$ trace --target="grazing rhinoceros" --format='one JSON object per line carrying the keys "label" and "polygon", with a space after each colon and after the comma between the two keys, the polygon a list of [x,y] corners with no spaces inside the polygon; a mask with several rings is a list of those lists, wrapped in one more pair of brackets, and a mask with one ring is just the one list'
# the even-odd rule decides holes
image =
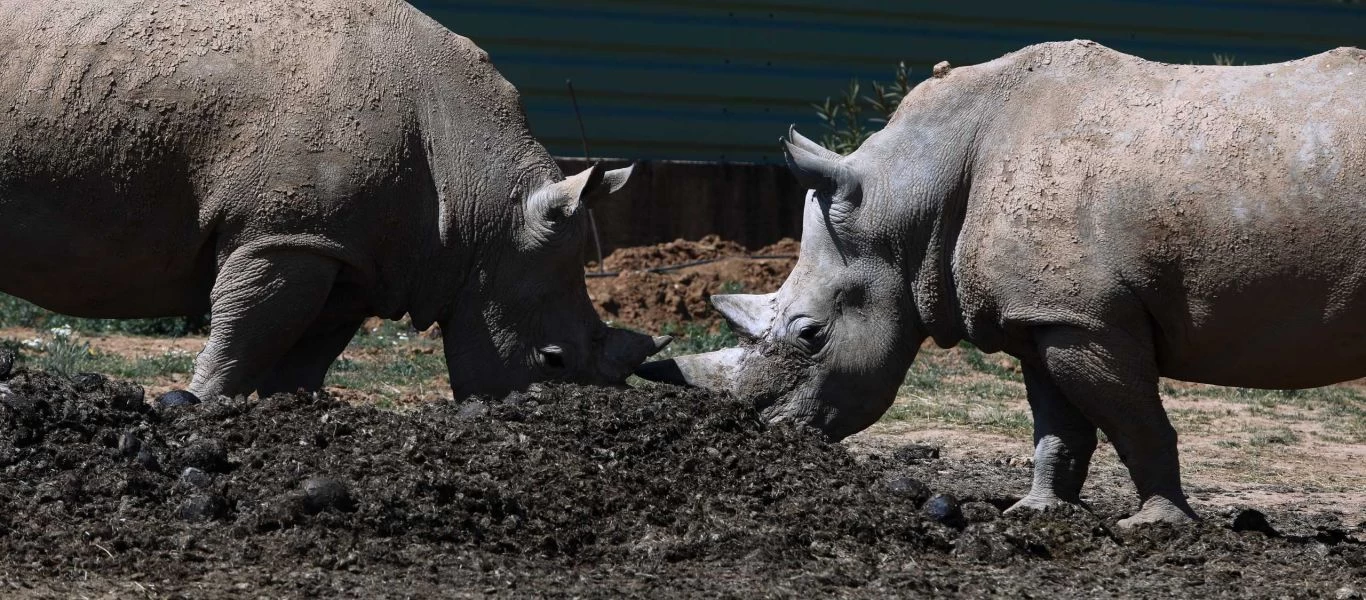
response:
{"label": "grazing rhinoceros", "polygon": [[791,168],[809,188],[800,261],[776,294],[712,298],[748,346],[647,364],[639,372],[654,379],[727,389],[755,400],[767,418],[809,422],[838,439],[870,426],[889,406],[923,339],[947,348],[965,340],[988,352],[1004,351],[1020,359],[1035,421],[1036,465],[1032,491],[1015,508],[1077,502],[1100,427],[1113,442],[1137,486],[1142,508],[1122,524],[1193,519],[1181,489],[1176,434],[1159,402],[1158,376],[1206,383],[1267,388],[1304,388],[1366,376],[1366,51],[1344,48],[1282,64],[1239,67],[1182,66],[1149,62],[1087,42],[1039,44],[980,66],[951,70],[945,64],[907,96],[887,127],[848,156],[840,157],[793,133],[786,145]]}
{"label": "grazing rhinoceros", "polygon": [[619,382],[666,340],[606,327],[595,315],[582,280],[581,245],[586,229],[585,204],[623,185],[630,172],[591,169],[566,179],[528,130],[517,92],[489,63],[487,54],[400,0],[161,2],[150,0],[78,0],[55,2],[0,0],[0,290],[60,312],[89,317],[149,317],[211,313],[212,330],[188,390],[200,398],[318,388],[329,366],[368,315],[398,318],[407,313],[418,328],[441,323],[453,391],[458,395],[505,392],[542,379]]}

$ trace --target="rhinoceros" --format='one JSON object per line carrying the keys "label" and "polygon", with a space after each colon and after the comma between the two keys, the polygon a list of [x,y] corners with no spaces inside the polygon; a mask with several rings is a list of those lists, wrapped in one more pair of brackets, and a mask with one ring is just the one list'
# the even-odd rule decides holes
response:
{"label": "rhinoceros", "polygon": [[508,392],[548,378],[617,383],[668,340],[606,327],[587,298],[581,270],[587,205],[624,185],[631,171],[591,168],[567,179],[530,132],[516,91],[493,67],[486,52],[399,0],[164,2],[152,0],[78,0],[58,2],[0,1],[0,260],[0,290],[62,313],[87,317],[122,318],[211,314],[211,334],[196,362],[187,402],[227,395],[315,389],[367,315],[398,319],[407,313],[419,329],[439,322],[455,395]]}
{"label": "rhinoceros", "polygon": [[766,417],[811,423],[836,440],[864,429],[886,411],[924,339],[947,348],[965,340],[987,352],[1003,351],[1020,359],[1034,421],[1035,469],[1031,491],[1014,510],[1078,502],[1099,429],[1112,441],[1135,482],[1141,505],[1122,525],[1195,519],[1181,488],[1176,434],[1159,400],[1159,377],[1255,388],[1305,388],[1366,376],[1366,51],[1344,48],[1276,65],[1225,67],[1164,64],[1142,60],[1087,41],[1036,45],[980,65],[956,70],[943,63],[906,97],[887,126],[846,157],[835,154],[792,132],[785,147],[792,172],[808,187],[799,263],[774,294],[715,296],[713,302],[747,343],[741,347],[646,364],[638,371],[647,378],[727,390],[755,401]]}

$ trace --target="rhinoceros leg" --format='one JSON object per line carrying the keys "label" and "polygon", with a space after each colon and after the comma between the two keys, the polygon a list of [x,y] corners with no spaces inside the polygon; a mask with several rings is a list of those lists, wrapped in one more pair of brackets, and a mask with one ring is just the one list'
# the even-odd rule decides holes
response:
{"label": "rhinoceros leg", "polygon": [[194,374],[189,391],[203,400],[212,400],[219,396],[251,393],[285,354],[292,348],[314,321],[325,304],[340,267],[336,260],[302,250],[259,250],[239,249],[221,266],[211,296],[211,333],[205,348],[196,360]]}
{"label": "rhinoceros leg", "polygon": [[1152,522],[1187,522],[1197,517],[1187,503],[1181,484],[1176,433],[1161,405],[1158,389],[1159,374],[1151,342],[1114,327],[1100,333],[1064,327],[1042,330],[1037,337],[1048,374],[1067,398],[1091,421],[1106,433],[1129,470],[1140,497],[1140,511],[1118,524],[1125,527]]}
{"label": "rhinoceros leg", "polygon": [[1034,418],[1035,461],[1033,482],[1029,494],[1010,508],[1008,512],[1024,509],[1042,510],[1061,503],[1081,504],[1080,494],[1088,473],[1090,460],[1097,444],[1096,426],[1074,405],[1069,401],[1041,365],[1024,364],[1023,371],[1027,394]]}
{"label": "rhinoceros leg", "polygon": [[290,393],[298,390],[313,391],[321,389],[328,369],[349,343],[362,323],[362,319],[352,319],[340,324],[333,322],[324,322],[316,326],[301,338],[276,365],[256,390],[262,398],[278,393]]}

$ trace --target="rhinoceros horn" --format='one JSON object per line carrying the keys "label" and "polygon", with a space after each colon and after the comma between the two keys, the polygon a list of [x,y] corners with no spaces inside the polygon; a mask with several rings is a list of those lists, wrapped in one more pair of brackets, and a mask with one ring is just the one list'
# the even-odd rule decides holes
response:
{"label": "rhinoceros horn", "polygon": [[725,318],[733,331],[745,338],[753,340],[761,337],[770,324],[775,311],[774,304],[776,293],[759,295],[751,294],[733,294],[713,295],[710,300],[712,304]]}
{"label": "rhinoceros horn", "polygon": [[787,141],[793,145],[823,159],[838,161],[841,157],[839,154],[826,148],[818,143],[803,136],[795,129],[795,125],[791,125],[789,129]]}
{"label": "rhinoceros horn", "polygon": [[647,362],[636,369],[635,374],[645,379],[653,381],[720,391],[728,391],[732,389],[736,370],[745,351],[741,346],[706,353],[677,357],[670,359]]}

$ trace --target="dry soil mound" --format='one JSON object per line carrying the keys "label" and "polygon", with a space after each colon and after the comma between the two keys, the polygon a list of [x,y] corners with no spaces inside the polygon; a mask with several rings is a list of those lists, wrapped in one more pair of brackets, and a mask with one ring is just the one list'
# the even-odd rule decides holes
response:
{"label": "dry soil mound", "polygon": [[[797,242],[787,239],[751,254],[772,258],[754,259],[738,244],[709,236],[698,241],[677,240],[666,244],[618,249],[604,260],[608,270],[618,274],[612,277],[590,277],[587,281],[589,294],[601,317],[617,324],[653,333],[689,322],[713,331],[722,319],[710,306],[708,299],[711,295],[723,293],[767,293],[779,288],[795,264],[798,247]],[[650,272],[646,269],[683,266],[663,272]]]}
{"label": "dry soil mound", "polygon": [[745,248],[737,243],[722,239],[715,235],[708,235],[697,241],[679,239],[671,242],[647,246],[629,247],[617,249],[603,260],[606,271],[619,271],[642,270],[664,266],[679,265],[691,262],[735,256],[742,256],[746,254]]}

